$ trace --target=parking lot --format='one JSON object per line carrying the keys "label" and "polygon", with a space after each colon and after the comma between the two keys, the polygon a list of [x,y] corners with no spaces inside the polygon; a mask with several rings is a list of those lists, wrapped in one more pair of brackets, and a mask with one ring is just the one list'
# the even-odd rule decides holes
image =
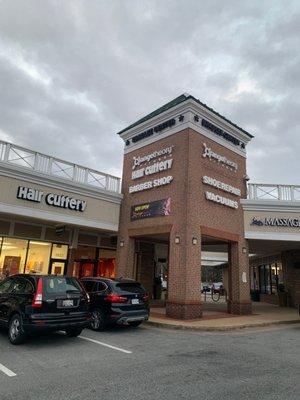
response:
{"label": "parking lot", "polygon": [[137,329],[123,327],[111,329],[104,333],[85,330],[79,338],[68,338],[61,332],[35,337],[19,347],[11,345],[7,339],[5,330],[0,332],[0,400],[17,399],[142,399],[274,399],[299,399],[300,385],[299,373],[300,345],[300,325],[293,325],[274,328],[239,331],[228,333],[203,333],[160,329],[144,325]]}

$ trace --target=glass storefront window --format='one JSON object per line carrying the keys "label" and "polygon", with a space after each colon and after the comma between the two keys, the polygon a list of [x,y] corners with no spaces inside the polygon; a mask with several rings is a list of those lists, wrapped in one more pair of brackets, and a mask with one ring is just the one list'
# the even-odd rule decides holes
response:
{"label": "glass storefront window", "polygon": [[65,270],[66,262],[64,261],[52,261],[50,267],[50,274],[59,275],[63,275]]}
{"label": "glass storefront window", "polygon": [[283,279],[282,266],[280,262],[276,262],[271,264],[259,266],[259,276],[260,292],[264,294],[278,294],[279,286],[283,284]]}
{"label": "glass storefront window", "polygon": [[51,256],[52,259],[59,259],[66,260],[68,255],[68,247],[67,245],[57,244],[53,244]]}
{"label": "glass storefront window", "polygon": [[276,263],[274,263],[270,266],[271,270],[271,290],[272,294],[277,294],[278,284],[278,280],[277,267]]}
{"label": "glass storefront window", "polygon": [[7,238],[3,238],[2,241],[0,261],[0,276],[6,276],[18,273],[23,273],[26,255],[28,241],[19,239]]}
{"label": "glass storefront window", "polygon": [[97,276],[101,276],[106,277],[113,278],[115,277],[116,263],[116,251],[114,250],[104,249],[100,249],[99,259],[98,263],[97,272]]}
{"label": "glass storefront window", "polygon": [[52,246],[51,243],[41,242],[30,241],[29,246],[27,259],[26,264],[25,273],[38,274],[48,274],[49,265],[51,249]]}

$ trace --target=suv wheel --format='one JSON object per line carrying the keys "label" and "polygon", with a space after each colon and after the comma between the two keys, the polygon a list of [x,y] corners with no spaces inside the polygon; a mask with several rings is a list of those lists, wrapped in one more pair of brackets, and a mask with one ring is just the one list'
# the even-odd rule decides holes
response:
{"label": "suv wheel", "polygon": [[90,326],[92,330],[97,331],[101,331],[105,330],[107,323],[106,315],[105,315],[104,311],[103,311],[99,309],[93,309],[91,313],[92,317],[92,321]]}
{"label": "suv wheel", "polygon": [[80,328],[70,328],[65,331],[67,336],[70,337],[76,337],[80,335],[82,331],[82,329]]}
{"label": "suv wheel", "polygon": [[22,322],[20,315],[16,314],[15,313],[10,320],[9,325],[9,330],[8,334],[10,342],[15,345],[20,344],[24,342],[26,338],[26,335],[23,329]]}

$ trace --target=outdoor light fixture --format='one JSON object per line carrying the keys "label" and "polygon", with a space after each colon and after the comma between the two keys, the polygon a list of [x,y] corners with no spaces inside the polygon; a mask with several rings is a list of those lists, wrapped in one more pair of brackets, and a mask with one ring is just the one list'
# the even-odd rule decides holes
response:
{"label": "outdoor light fixture", "polygon": [[120,247],[124,247],[124,240],[121,240],[120,243]]}
{"label": "outdoor light fixture", "polygon": [[192,243],[193,245],[197,245],[198,243],[198,241],[196,237],[193,237],[192,239]]}
{"label": "outdoor light fixture", "polygon": [[247,251],[246,247],[242,247],[242,253],[245,254],[247,253]]}
{"label": "outdoor light fixture", "polygon": [[175,241],[174,239],[175,244],[179,244],[180,242],[180,237],[179,236],[175,236]]}

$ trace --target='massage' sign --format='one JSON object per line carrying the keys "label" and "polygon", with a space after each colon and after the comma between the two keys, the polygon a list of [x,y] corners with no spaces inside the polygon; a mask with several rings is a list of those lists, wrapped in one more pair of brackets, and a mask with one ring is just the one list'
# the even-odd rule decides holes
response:
{"label": "'massage' sign", "polygon": [[281,218],[273,217],[269,217],[261,218],[253,217],[252,221],[251,221],[250,225],[259,226],[283,227],[298,228],[300,228],[300,219],[298,218],[289,218],[279,217]]}

